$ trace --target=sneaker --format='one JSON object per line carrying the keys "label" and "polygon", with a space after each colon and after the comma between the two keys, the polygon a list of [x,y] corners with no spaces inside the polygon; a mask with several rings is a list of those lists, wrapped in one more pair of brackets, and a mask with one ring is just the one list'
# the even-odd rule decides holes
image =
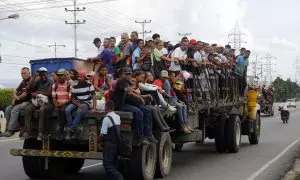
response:
{"label": "sneaker", "polygon": [[10,137],[14,135],[15,133],[12,131],[8,130],[6,133],[2,134],[2,137]]}
{"label": "sneaker", "polygon": [[140,144],[145,145],[149,145],[150,143],[148,139],[149,138],[144,138],[142,139]]}
{"label": "sneaker", "polygon": [[45,138],[44,137],[43,133],[39,132],[38,135],[37,140],[41,140]]}
{"label": "sneaker", "polygon": [[158,143],[158,140],[155,139],[153,135],[148,137],[147,136],[147,140],[152,143]]}
{"label": "sneaker", "polygon": [[29,139],[34,137],[30,134],[32,133],[29,133],[25,132],[21,138],[22,139]]}
{"label": "sneaker", "polygon": [[68,130],[66,134],[65,140],[66,139],[67,140],[71,140],[71,132],[72,134],[71,130]]}

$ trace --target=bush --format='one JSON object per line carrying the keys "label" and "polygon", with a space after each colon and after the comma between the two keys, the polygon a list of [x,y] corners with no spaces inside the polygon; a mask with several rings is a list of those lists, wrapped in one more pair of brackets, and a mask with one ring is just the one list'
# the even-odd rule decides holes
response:
{"label": "bush", "polygon": [[0,89],[0,110],[5,110],[6,107],[11,104],[12,101],[13,89]]}

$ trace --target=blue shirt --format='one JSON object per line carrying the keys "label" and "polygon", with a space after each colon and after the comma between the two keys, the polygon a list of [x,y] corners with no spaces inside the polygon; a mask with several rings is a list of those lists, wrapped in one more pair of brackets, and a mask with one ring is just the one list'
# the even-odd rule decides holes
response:
{"label": "blue shirt", "polygon": [[137,60],[140,58],[141,50],[138,46],[133,52],[132,57],[132,66],[133,70],[134,70],[138,68],[137,65]]}
{"label": "blue shirt", "polygon": [[113,53],[111,49],[110,48],[106,48],[101,52],[100,57],[101,61],[103,61],[105,65],[108,69],[108,74],[114,74],[114,69],[112,63]]}

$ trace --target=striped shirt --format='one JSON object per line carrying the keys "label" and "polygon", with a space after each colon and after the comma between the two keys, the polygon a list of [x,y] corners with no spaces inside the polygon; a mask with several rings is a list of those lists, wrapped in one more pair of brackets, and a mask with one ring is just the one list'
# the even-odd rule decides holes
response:
{"label": "striped shirt", "polygon": [[71,86],[66,80],[63,84],[57,83],[53,84],[52,89],[52,98],[56,100],[57,101],[59,105],[65,104],[68,101],[70,101],[71,95]]}
{"label": "striped shirt", "polygon": [[72,97],[79,103],[85,103],[91,106],[92,102],[92,99],[95,94],[95,90],[93,85],[89,83],[87,83],[83,85],[76,84],[78,85],[74,85],[71,92],[72,92]]}

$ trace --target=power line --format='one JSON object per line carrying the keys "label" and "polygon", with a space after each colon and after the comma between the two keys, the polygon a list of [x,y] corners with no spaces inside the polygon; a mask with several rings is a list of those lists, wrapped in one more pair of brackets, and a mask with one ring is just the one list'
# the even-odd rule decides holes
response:
{"label": "power line", "polygon": [[265,70],[264,82],[267,83],[267,82],[271,83],[273,79],[273,74],[275,71],[273,68],[274,64],[275,65],[272,61],[274,61],[272,60],[277,58],[273,56],[272,57],[271,53],[266,53],[266,55],[267,56],[260,58],[265,60],[267,61],[263,64],[261,64],[265,66],[264,72]]}
{"label": "power line", "polygon": [[54,47],[55,59],[57,56],[57,47],[65,47],[65,45],[60,45],[56,44],[56,42],[52,45],[48,45],[48,47]]}
{"label": "power line", "polygon": [[77,45],[77,29],[78,25],[83,24],[85,24],[86,20],[81,21],[77,20],[77,12],[84,11],[85,11],[85,7],[84,6],[81,10],[78,6],[77,8],[77,0],[73,0],[73,8],[72,10],[68,10],[66,7],[65,10],[67,12],[73,12],[74,22],[71,22],[65,21],[65,24],[73,25],[74,29],[74,44],[75,58],[77,58],[77,50],[78,52]]}
{"label": "power line", "polygon": [[135,20],[135,23],[138,23],[142,25],[142,32],[141,33],[143,37],[143,41],[145,38],[145,34],[153,32],[150,30],[151,31],[146,31],[145,28],[145,24],[150,23],[151,23],[151,20],[146,21],[148,20],[140,21]]}

